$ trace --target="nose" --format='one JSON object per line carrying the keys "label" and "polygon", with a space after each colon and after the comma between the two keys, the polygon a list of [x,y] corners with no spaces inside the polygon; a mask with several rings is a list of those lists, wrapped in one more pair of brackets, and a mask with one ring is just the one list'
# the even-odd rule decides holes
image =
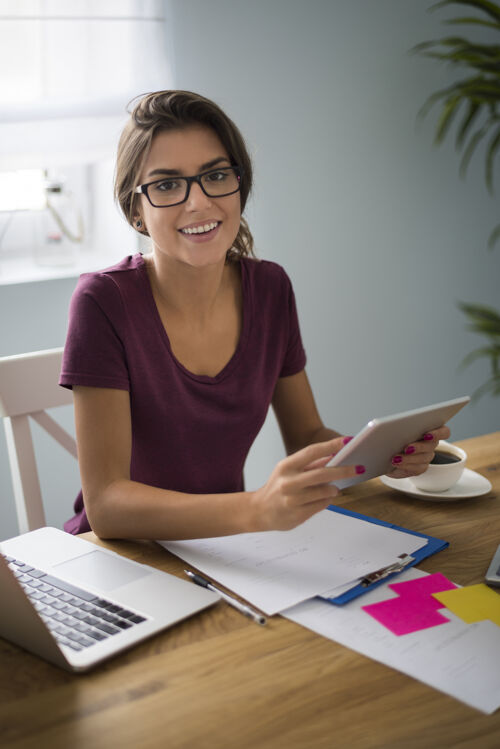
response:
{"label": "nose", "polygon": [[195,211],[203,209],[211,205],[211,199],[203,191],[200,184],[196,182],[191,182],[189,194],[186,203],[186,209]]}

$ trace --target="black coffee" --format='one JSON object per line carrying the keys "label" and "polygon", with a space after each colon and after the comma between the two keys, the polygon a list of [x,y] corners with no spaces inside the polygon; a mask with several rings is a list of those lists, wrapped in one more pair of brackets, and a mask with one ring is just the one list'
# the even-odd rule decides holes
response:
{"label": "black coffee", "polygon": [[457,455],[439,450],[435,452],[434,458],[431,460],[431,464],[435,465],[446,464],[457,462],[461,460]]}

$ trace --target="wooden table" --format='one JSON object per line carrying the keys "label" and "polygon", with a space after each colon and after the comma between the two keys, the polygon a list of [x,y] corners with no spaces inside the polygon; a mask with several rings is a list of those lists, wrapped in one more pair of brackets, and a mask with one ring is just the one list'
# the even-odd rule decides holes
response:
{"label": "wooden table", "polygon": [[[500,748],[500,711],[489,717],[406,676],[276,616],[264,627],[258,626],[222,602],[83,676],[70,675],[0,639],[0,746],[4,749],[18,747],[85,749],[107,748],[230,749],[317,749],[459,748],[484,749]],[[422,563],[419,568],[442,573],[461,585],[480,583],[500,539],[500,432],[458,443],[469,453],[468,465],[490,479],[494,490],[484,497],[448,504],[421,502],[386,488],[377,478],[345,493],[345,504],[351,509],[449,540],[450,547]],[[115,542],[101,545],[180,576],[184,564],[151,542]],[[101,544],[93,534],[86,534],[90,540]]]}

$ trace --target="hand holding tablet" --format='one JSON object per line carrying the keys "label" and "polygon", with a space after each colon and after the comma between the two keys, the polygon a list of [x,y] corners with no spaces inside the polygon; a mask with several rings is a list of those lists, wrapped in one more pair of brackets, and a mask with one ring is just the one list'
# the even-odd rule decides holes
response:
{"label": "hand holding tablet", "polygon": [[405,412],[371,420],[361,431],[340,450],[328,464],[329,467],[348,465],[363,465],[366,469],[364,473],[351,478],[333,482],[337,488],[341,489],[375,477],[392,472],[395,467],[392,461],[393,456],[403,451],[408,444],[422,439],[423,435],[441,427],[469,402],[470,398],[467,396]]}

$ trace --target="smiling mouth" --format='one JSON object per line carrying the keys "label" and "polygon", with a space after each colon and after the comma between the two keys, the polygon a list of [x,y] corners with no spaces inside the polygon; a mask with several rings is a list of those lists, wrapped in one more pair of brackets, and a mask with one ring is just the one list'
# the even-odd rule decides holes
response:
{"label": "smiling mouth", "polygon": [[205,224],[197,226],[180,229],[180,233],[190,235],[195,234],[202,234],[207,233],[214,230],[218,226],[220,222],[214,221],[216,222],[209,222]]}

